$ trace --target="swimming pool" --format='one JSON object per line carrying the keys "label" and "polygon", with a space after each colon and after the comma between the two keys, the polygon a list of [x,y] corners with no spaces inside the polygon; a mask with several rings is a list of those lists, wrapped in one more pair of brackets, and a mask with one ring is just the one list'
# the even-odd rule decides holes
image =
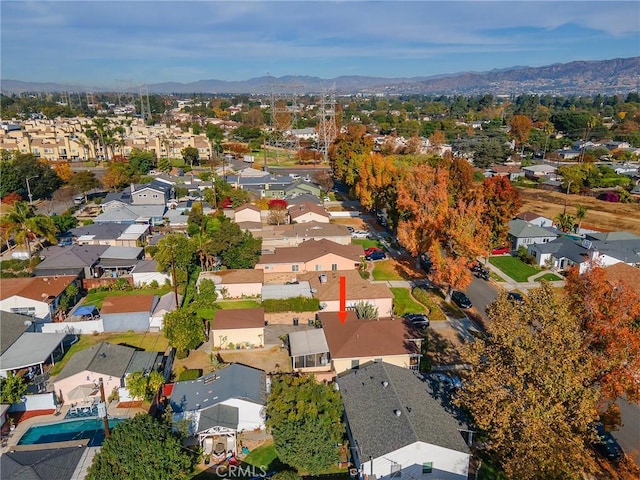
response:
{"label": "swimming pool", "polygon": [[[81,439],[90,439],[88,446],[101,446],[105,437],[103,419],[91,418],[36,426],[30,427],[20,439],[17,445],[27,445],[60,442]],[[124,419],[109,419],[109,425],[111,429],[117,426]]]}

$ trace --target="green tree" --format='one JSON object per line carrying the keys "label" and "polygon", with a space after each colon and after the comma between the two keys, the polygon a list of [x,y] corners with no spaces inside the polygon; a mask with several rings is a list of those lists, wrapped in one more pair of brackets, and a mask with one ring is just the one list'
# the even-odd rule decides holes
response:
{"label": "green tree", "polygon": [[199,156],[198,149],[194,147],[186,147],[181,150],[182,156],[185,162],[187,162],[192,168],[194,163],[199,164]]}
{"label": "green tree", "polygon": [[195,315],[194,310],[182,308],[166,314],[164,318],[164,325],[163,329],[165,337],[169,340],[170,345],[177,349],[178,358],[185,358],[188,354],[189,350],[196,348],[204,342],[206,338],[203,321]]}
{"label": "green tree", "polygon": [[69,180],[68,184],[72,186],[76,192],[80,193],[85,196],[86,201],[86,194],[91,190],[97,188],[101,186],[101,182],[96,176],[94,172],[88,170],[75,173]]}
{"label": "green tree", "polygon": [[129,167],[132,173],[136,175],[147,175],[151,169],[157,164],[157,158],[154,152],[155,151],[135,149],[135,147],[129,154]]}
{"label": "green tree", "polygon": [[146,375],[141,371],[128,374],[126,378],[126,386],[131,396],[138,399],[149,400],[156,394],[164,382],[164,378],[160,372],[155,370]]}
{"label": "green tree", "polygon": [[16,243],[24,243],[30,258],[31,256],[30,238],[35,238],[37,243],[41,243],[40,239],[41,237],[53,243],[57,242],[56,234],[57,228],[52,218],[44,215],[36,215],[34,209],[26,202],[21,201],[15,203],[7,213],[4,220],[8,228],[9,232],[14,234]]}
{"label": "green tree", "polygon": [[170,234],[158,242],[157,248],[154,257],[158,265],[158,271],[171,272],[175,283],[186,281],[188,272],[190,271],[193,265],[195,252],[193,244],[185,235],[177,234]]}
{"label": "green tree", "polygon": [[[10,161],[6,162],[2,162],[1,167],[2,182],[0,182],[0,198],[12,192],[18,192],[23,198],[27,198],[30,189],[33,199],[38,199],[47,198],[62,185],[62,181],[55,172],[55,171],[32,154],[26,154],[16,153]],[[29,188],[27,188],[26,178],[30,178]]]}
{"label": "green tree", "polygon": [[575,218],[571,215],[565,212],[557,215],[554,220],[560,230],[564,232],[569,232],[573,230],[575,222]]}
{"label": "green tree", "polygon": [[312,474],[322,472],[339,460],[337,444],[342,442],[345,428],[341,421],[343,409],[340,394],[324,383],[317,383],[314,375],[297,377],[291,376],[282,376],[273,380],[266,410],[267,426],[272,432],[278,457],[285,463],[302,471]]}
{"label": "green tree", "polygon": [[248,231],[243,231],[236,243],[221,253],[222,264],[230,269],[251,269],[258,263],[262,248],[262,238],[256,238]]}
{"label": "green tree", "polygon": [[504,293],[489,308],[488,336],[465,345],[462,355],[465,363],[471,366],[465,381],[465,388],[460,391],[456,402],[471,414],[476,432],[483,437],[486,450],[498,459],[508,478],[545,480],[579,478],[593,469],[593,455],[591,447],[591,427],[597,416],[596,409],[598,389],[589,383],[591,372],[591,359],[583,341],[583,334],[579,320],[569,312],[567,302],[557,296],[550,284],[544,281],[541,287],[531,292],[523,304],[513,304]]}
{"label": "green tree", "polygon": [[66,232],[71,229],[76,227],[78,224],[78,219],[72,215],[66,213],[62,215],[52,215],[51,218],[55,225],[58,232]]}
{"label": "green tree", "polygon": [[203,279],[198,286],[198,292],[190,305],[194,308],[219,308],[216,304],[217,299],[218,295],[215,284],[212,280],[207,279]]}
{"label": "green tree", "polygon": [[0,377],[0,403],[10,405],[21,401],[21,397],[26,393],[28,384],[24,380],[22,376],[16,376],[13,372],[9,371],[6,378],[4,377]]}
{"label": "green tree", "polygon": [[473,159],[474,166],[478,168],[486,168],[495,164],[503,164],[508,157],[508,152],[504,142],[496,138],[487,138],[476,145],[474,152]]}
{"label": "green tree", "polygon": [[171,425],[157,421],[147,414],[139,414],[134,417],[126,420],[113,429],[109,438],[105,439],[100,451],[96,454],[87,474],[87,480],[146,480],[150,479],[161,480],[173,480],[188,479],[192,477],[197,459],[197,454],[182,446],[182,439],[180,434],[173,431]]}

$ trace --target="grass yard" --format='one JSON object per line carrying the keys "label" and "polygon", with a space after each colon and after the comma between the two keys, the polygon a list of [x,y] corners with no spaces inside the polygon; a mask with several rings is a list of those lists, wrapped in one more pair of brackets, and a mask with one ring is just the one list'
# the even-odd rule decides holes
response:
{"label": "grass yard", "polygon": [[[221,310],[241,309],[248,308],[259,308],[261,305],[259,301],[248,299],[247,300],[227,301],[220,301],[215,303],[220,307]],[[215,309],[211,308],[199,308],[196,312],[199,317],[205,319],[212,319],[215,315]]]}
{"label": "grass yard", "polygon": [[562,278],[557,275],[553,273],[547,273],[535,279],[536,282],[539,282],[543,280],[552,281],[560,281],[564,279]]}
{"label": "grass yard", "polygon": [[501,256],[493,256],[489,257],[489,262],[500,270],[505,274],[517,282],[527,282],[529,277],[539,272],[539,269],[526,264],[519,259],[508,255]]}
{"label": "grass yard", "polygon": [[104,341],[115,344],[121,344],[141,349],[147,351],[152,351],[165,352],[168,346],[168,341],[161,332],[149,332],[143,333],[125,332],[123,333],[102,333],[95,335],[80,335],[79,340],[68,349],[63,358],[52,368],[51,375],[56,375],[62,370],[72,356],[78,352]]}
{"label": "grass yard", "polygon": [[375,239],[352,239],[352,244],[361,245],[363,248],[363,250],[366,250],[367,248],[374,247],[380,248],[384,250],[386,250],[381,242]]}
{"label": "grass yard", "polygon": [[91,292],[85,297],[81,303],[83,305],[94,305],[100,309],[106,297],[115,296],[124,296],[147,295],[155,294],[161,296],[171,291],[171,288],[161,288],[157,289],[139,289],[123,291],[109,291]]}
{"label": "grass yard", "polygon": [[373,276],[373,280],[380,281],[384,281],[403,280],[403,278],[396,268],[395,262],[391,260],[383,260],[374,262]]}
{"label": "grass yard", "polygon": [[251,465],[258,468],[265,465],[269,471],[282,466],[277,454],[273,442],[267,443],[258,447],[253,450],[244,458],[243,463]]}
{"label": "grass yard", "polygon": [[427,313],[425,307],[412,298],[410,291],[406,288],[390,288],[394,296],[394,311],[396,315],[402,315],[406,313]]}

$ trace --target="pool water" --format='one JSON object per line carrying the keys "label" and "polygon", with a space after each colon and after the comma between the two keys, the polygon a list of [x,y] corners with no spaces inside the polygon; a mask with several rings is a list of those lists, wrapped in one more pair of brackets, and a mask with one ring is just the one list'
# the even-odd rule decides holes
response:
{"label": "pool water", "polygon": [[[30,427],[20,439],[17,445],[27,445],[49,443],[60,442],[81,439],[90,439],[88,446],[101,446],[105,437],[103,419],[92,418]],[[124,419],[109,419],[110,430],[115,427]]]}

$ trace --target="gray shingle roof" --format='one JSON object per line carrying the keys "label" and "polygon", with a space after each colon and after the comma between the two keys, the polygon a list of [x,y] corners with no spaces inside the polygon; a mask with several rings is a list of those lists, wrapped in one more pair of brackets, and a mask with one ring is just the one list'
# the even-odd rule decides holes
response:
{"label": "gray shingle roof", "polygon": [[33,321],[31,317],[4,311],[0,311],[0,355],[4,353],[29,327],[31,325],[25,325],[25,321]]}
{"label": "gray shingle roof", "polygon": [[555,234],[539,226],[520,219],[517,219],[509,221],[509,235],[518,238],[526,238],[549,237]]}
{"label": "gray shingle roof", "polygon": [[266,379],[265,372],[254,368],[239,364],[231,364],[224,368],[195,380],[189,381],[175,382],[170,400],[172,408],[176,413],[194,410],[200,410],[217,404],[231,398],[239,398],[263,405],[266,401]]}
{"label": "gray shingle roof", "polygon": [[75,245],[67,247],[63,247],[47,256],[46,259],[36,266],[35,271],[59,268],[72,268],[70,267],[83,268],[92,266],[97,262],[100,257],[109,247],[105,245]]}
{"label": "gray shingle roof", "polygon": [[7,452],[0,456],[0,468],[2,480],[70,480],[86,450],[86,446],[73,446],[64,448],[54,448],[38,450],[13,451]]}
{"label": "gray shingle roof", "polygon": [[419,441],[469,454],[469,450],[458,429],[458,423],[430,394],[426,384],[411,370],[380,362],[372,362],[353,370],[340,374],[337,379],[342,396],[349,426],[360,452],[360,458],[379,457]]}
{"label": "gray shingle roof", "polygon": [[136,349],[130,347],[103,342],[78,352],[72,356],[61,372],[54,380],[57,381],[72,376],[85,370],[119,378],[124,375]]}
{"label": "gray shingle roof", "polygon": [[126,374],[137,372],[143,372],[148,373],[158,368],[161,364],[163,355],[159,352],[147,351],[135,351],[126,369]]}
{"label": "gray shingle roof", "polygon": [[200,414],[197,430],[199,432],[206,430],[215,426],[225,427],[234,429],[238,429],[239,413],[239,409],[236,407],[218,404],[212,407],[202,410]]}

